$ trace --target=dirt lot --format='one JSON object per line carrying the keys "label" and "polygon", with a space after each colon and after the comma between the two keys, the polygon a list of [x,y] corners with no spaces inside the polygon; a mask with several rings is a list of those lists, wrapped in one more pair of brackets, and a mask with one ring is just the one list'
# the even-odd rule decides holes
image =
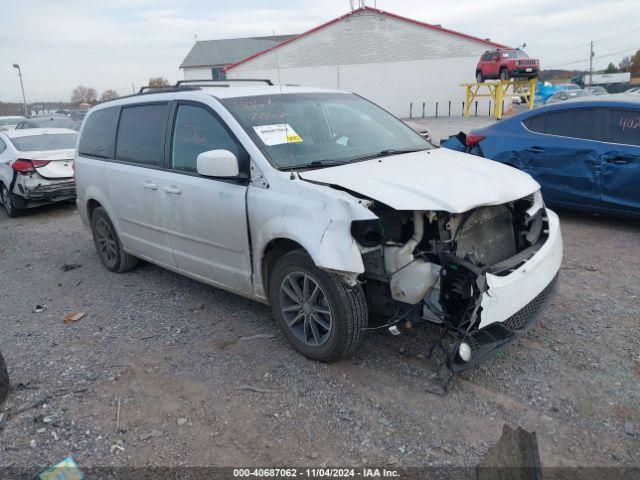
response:
{"label": "dirt lot", "polygon": [[[330,365],[311,362],[292,351],[278,332],[268,308],[147,264],[125,274],[110,273],[99,264],[89,233],[83,229],[73,204],[36,209],[15,220],[0,214],[0,348],[6,358],[14,386],[0,421],[0,466],[48,466],[71,454],[82,467],[112,465],[277,465],[475,465],[499,438],[504,421],[537,432],[543,465],[640,465],[640,225],[633,221],[561,212],[566,248],[559,296],[535,328],[496,358],[455,380],[447,396],[428,393],[434,386],[434,365],[423,358],[436,330],[422,329],[397,337],[371,333],[353,358]],[[62,317],[73,312],[87,312],[84,318],[65,325]],[[80,268],[62,272],[63,264],[81,264]],[[257,334],[274,334],[273,338],[242,339]],[[37,304],[47,309],[35,313]]]}

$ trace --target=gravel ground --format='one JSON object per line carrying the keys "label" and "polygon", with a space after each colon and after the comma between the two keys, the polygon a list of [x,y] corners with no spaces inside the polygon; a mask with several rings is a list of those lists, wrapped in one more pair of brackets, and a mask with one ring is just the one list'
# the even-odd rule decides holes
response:
{"label": "gravel ground", "polygon": [[[454,381],[447,395],[434,394],[436,365],[424,359],[427,344],[437,336],[432,328],[419,328],[397,337],[370,333],[354,357],[328,366],[307,360],[288,347],[276,327],[267,307],[147,264],[125,274],[113,274],[102,267],[74,206],[67,204],[36,209],[15,220],[0,213],[0,344],[14,387],[0,415],[0,466],[46,467],[71,454],[81,467],[97,466],[266,465],[394,465],[399,466],[476,465],[500,436],[504,422],[536,432],[544,466],[640,466],[640,256],[640,226],[634,221],[560,211],[566,244],[560,294],[537,325],[500,355]],[[62,322],[66,314],[86,311],[86,316],[72,323]],[[63,264],[80,264],[79,268],[62,272]],[[269,338],[242,339],[261,333]]]}

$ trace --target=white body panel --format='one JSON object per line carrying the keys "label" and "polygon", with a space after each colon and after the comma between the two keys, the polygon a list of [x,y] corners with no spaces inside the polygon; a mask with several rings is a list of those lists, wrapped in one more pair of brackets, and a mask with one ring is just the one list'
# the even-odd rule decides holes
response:
{"label": "white body panel", "polygon": [[306,180],[339,186],[370,197],[398,210],[440,210],[452,213],[461,213],[480,206],[502,204],[524,197],[541,188],[528,174],[494,161],[441,148],[427,151],[411,153],[304,172],[299,175]]}
{"label": "white body panel", "polygon": [[104,173],[104,181],[106,189],[115,218],[111,217],[118,230],[120,239],[125,249],[134,252],[144,253],[147,258],[168,265],[175,265],[170,238],[167,232],[167,224],[171,213],[168,200],[161,189],[173,181],[172,174],[159,170],[113,162],[105,162]]}
{"label": "white body panel", "polygon": [[534,299],[553,279],[559,272],[563,254],[562,238],[558,216],[552,211],[547,209],[549,221],[549,237],[546,242],[534,256],[514,272],[504,277],[487,274],[487,282],[490,290],[483,296],[480,329],[493,322],[502,322],[506,320]]}

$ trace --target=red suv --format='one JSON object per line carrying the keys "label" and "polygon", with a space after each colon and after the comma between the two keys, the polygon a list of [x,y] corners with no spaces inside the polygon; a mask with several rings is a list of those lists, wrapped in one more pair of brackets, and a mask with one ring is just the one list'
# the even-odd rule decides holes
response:
{"label": "red suv", "polygon": [[539,61],[536,59],[530,59],[524,51],[517,49],[498,49],[491,51],[486,51],[480,58],[476,67],[476,79],[479,84],[487,79],[494,79],[507,80],[514,77],[524,77],[529,78],[538,76],[539,70]]}

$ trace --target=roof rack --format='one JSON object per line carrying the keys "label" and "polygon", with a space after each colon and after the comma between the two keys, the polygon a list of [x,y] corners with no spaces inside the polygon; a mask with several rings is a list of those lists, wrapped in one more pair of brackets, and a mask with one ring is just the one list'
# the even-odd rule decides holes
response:
{"label": "roof rack", "polygon": [[263,82],[269,86],[273,86],[273,82],[269,79],[221,79],[217,80],[209,79],[203,79],[201,80],[181,80],[177,81],[175,87],[179,87],[184,84],[205,83],[217,83],[240,82]]}

